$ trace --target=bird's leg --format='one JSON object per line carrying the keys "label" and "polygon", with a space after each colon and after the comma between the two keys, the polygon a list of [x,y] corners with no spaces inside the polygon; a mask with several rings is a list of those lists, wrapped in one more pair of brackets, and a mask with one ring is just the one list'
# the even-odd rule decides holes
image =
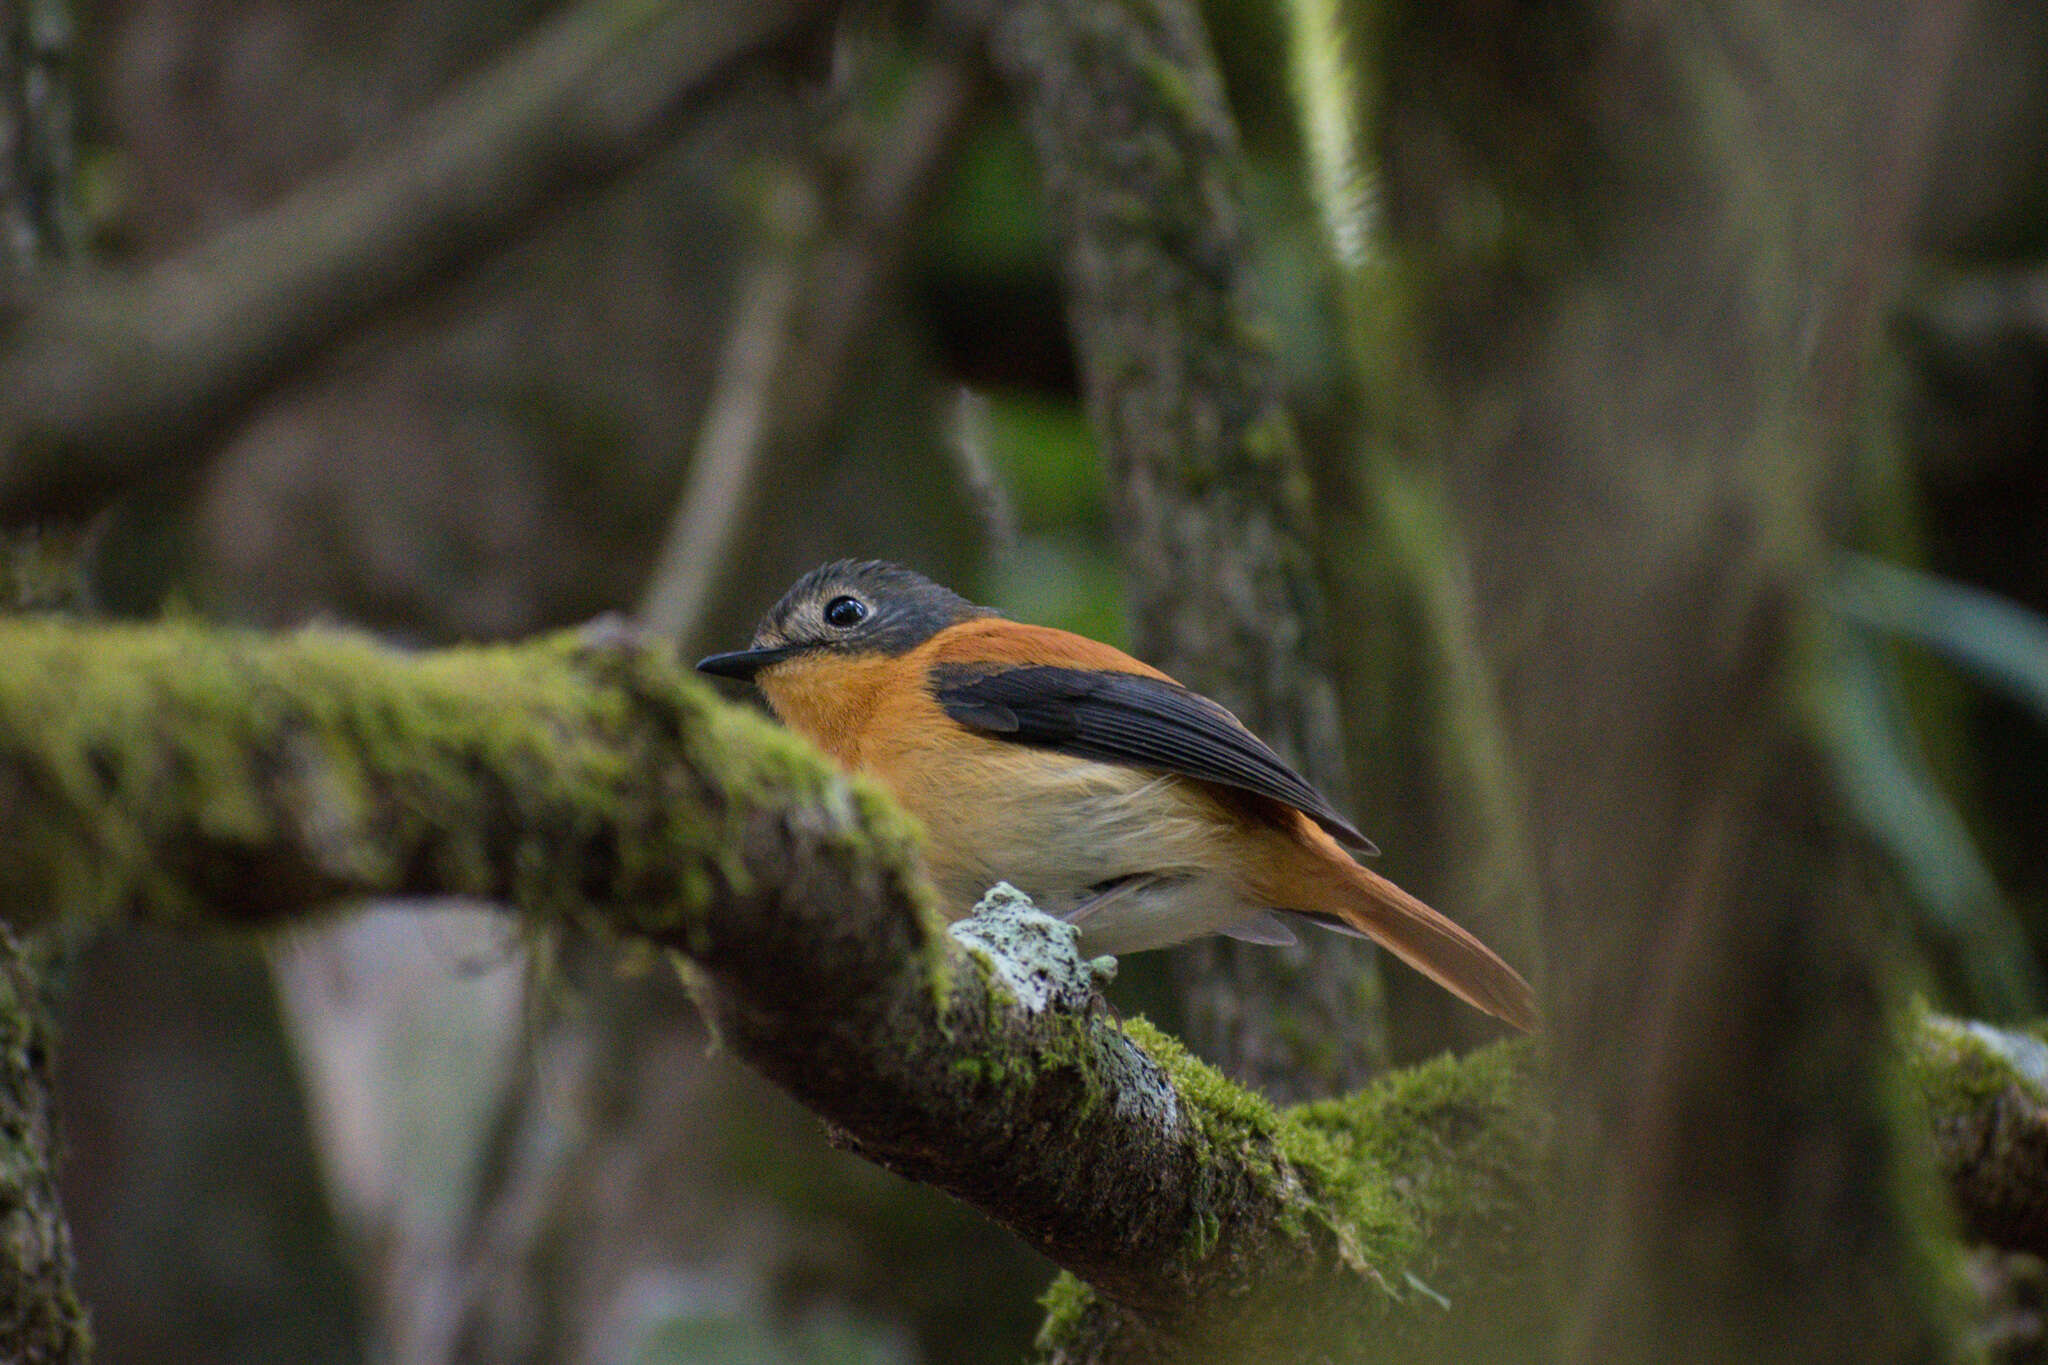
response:
{"label": "bird's leg", "polygon": [[1077,927],[1084,927],[1087,920],[1105,907],[1164,880],[1158,874],[1138,873],[1120,877],[1086,888],[1080,900],[1071,908],[1061,913],[1061,918]]}

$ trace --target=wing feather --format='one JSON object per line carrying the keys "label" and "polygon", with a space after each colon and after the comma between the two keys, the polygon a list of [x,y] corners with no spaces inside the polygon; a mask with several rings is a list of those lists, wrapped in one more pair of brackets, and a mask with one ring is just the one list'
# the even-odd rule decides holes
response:
{"label": "wing feather", "polygon": [[1219,704],[1168,679],[1135,673],[1031,664],[1013,667],[942,663],[929,670],[933,695],[947,715],[962,724],[998,737],[1095,760],[1159,769],[1261,796],[1302,812],[1347,846],[1365,854],[1378,851],[1325,798]]}

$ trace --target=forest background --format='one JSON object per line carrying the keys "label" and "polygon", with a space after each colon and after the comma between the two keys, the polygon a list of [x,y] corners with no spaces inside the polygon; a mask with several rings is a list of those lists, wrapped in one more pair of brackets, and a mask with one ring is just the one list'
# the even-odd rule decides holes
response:
{"label": "forest background", "polygon": [[[1303,766],[1387,851],[1381,866],[1529,967],[1551,1010],[1544,1074],[1563,1194],[1536,1316],[1562,1356],[1634,1359],[1704,1296],[1697,1359],[1928,1359],[1955,1346],[2041,1359],[2048,1214],[1942,1213],[1929,1168],[1964,1168],[1894,1085],[1932,1046],[1917,1006],[2015,1025],[2040,1016],[2048,940],[2048,271],[2048,18],[2029,5],[1328,4],[1321,0],[912,6],[22,3],[6,9],[8,328],[0,347],[0,500],[19,608],[280,630],[338,624],[409,651],[530,636],[624,610],[694,653],[734,646],[798,572],[841,554],[904,561],[1007,613],[1129,646],[1229,703]],[[712,1041],[664,955],[472,905],[390,906],[255,937],[141,926],[70,935],[40,972],[56,1023],[60,1186],[102,1361],[999,1361],[1028,1355],[1053,1267],[976,1213],[834,1147],[816,1119]],[[1493,1031],[1357,947],[1329,938],[1284,951],[1214,943],[1128,961],[1110,996],[1281,1103],[1333,1095]],[[2048,1079],[1980,1089],[2041,1160]],[[1391,1292],[1397,1317],[1470,1301],[1425,1261]]]}

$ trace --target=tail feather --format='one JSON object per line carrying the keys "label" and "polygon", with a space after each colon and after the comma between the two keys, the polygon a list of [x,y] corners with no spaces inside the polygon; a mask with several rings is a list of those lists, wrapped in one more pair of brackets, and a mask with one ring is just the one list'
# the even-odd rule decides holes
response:
{"label": "tail feather", "polygon": [[1518,973],[1475,936],[1389,880],[1345,858],[1327,865],[1342,872],[1343,886],[1313,910],[1350,925],[1465,1002],[1526,1032],[1535,1030],[1541,1022],[1532,989]]}

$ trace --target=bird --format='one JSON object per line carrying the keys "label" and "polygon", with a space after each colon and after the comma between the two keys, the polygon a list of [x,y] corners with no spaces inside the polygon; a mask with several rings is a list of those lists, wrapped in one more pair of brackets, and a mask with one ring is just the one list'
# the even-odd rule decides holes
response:
{"label": "bird", "polygon": [[764,615],[746,649],[707,656],[695,666],[705,674],[755,683],[775,716],[848,770],[873,776],[924,826],[923,867],[950,916],[960,918],[992,885],[1005,880],[1075,927],[1090,954],[1123,955],[1219,933],[1261,943],[1295,943],[1289,922],[1308,922],[1370,939],[1462,1000],[1527,1032],[1538,1027],[1538,1009],[1527,981],[1474,935],[1353,857],[1378,851],[1330,802],[1221,705],[1115,647],[1067,631],[1012,621],[907,568],[879,560],[839,560],[805,573]]}

